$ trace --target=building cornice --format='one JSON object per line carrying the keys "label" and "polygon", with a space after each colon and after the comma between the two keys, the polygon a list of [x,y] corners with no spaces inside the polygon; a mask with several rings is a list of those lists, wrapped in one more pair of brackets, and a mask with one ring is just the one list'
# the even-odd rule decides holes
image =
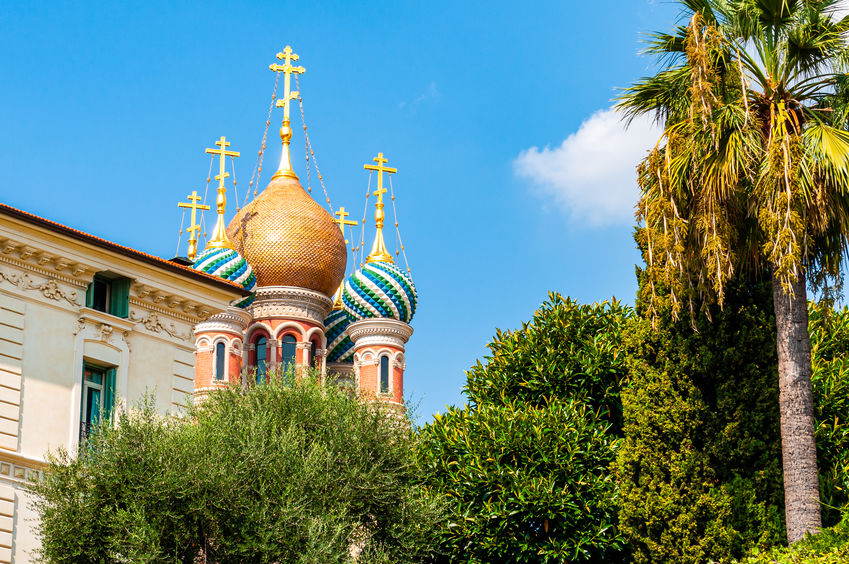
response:
{"label": "building cornice", "polygon": [[254,320],[269,319],[286,319],[306,321],[322,327],[324,320],[332,309],[333,302],[330,298],[318,292],[302,288],[287,286],[268,286],[257,288],[255,301],[247,308]]}
{"label": "building cornice", "polygon": [[346,330],[356,349],[366,346],[394,346],[403,350],[406,343],[413,333],[413,328],[408,324],[397,320],[384,318],[369,318],[351,323]]}

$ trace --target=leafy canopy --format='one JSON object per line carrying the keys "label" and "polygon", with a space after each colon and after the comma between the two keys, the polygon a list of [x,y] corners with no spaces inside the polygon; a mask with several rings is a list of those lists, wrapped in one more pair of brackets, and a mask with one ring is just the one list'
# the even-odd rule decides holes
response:
{"label": "leafy canopy", "polygon": [[835,0],[680,0],[687,22],[669,33],[652,34],[648,50],[659,62],[659,71],[626,89],[618,102],[625,115],[654,114],[665,128],[662,138],[638,168],[638,180],[642,191],[637,216],[647,227],[647,256],[652,296],[657,296],[654,279],[669,289],[675,316],[686,305],[690,312],[715,300],[723,304],[726,284],[737,271],[757,271],[768,266],[786,286],[807,272],[818,282],[837,275],[849,231],[849,134],[846,130],[849,111],[846,68],[849,18],[834,18]]}
{"label": "leafy canopy", "polygon": [[489,347],[492,354],[468,371],[466,389],[470,404],[451,408],[422,429],[418,459],[423,484],[433,497],[445,497],[450,514],[435,530],[436,545],[449,562],[473,563],[614,561],[621,556],[622,542],[616,527],[617,488],[609,468],[615,458],[621,426],[620,381],[624,375],[623,335],[630,310],[616,302],[584,306],[557,294],[550,294],[549,300],[536,311],[532,320],[516,331],[498,332]]}
{"label": "leafy canopy", "polygon": [[317,562],[350,562],[353,552],[361,551],[359,562],[413,562],[440,514],[437,505],[424,499],[414,482],[413,449],[416,436],[407,427],[388,420],[385,412],[332,388],[322,386],[309,379],[286,385],[275,379],[249,390],[218,390],[185,418],[156,416],[150,404],[120,415],[116,429],[101,427],[78,457],[61,451],[52,455],[46,479],[34,486],[43,553],[48,562],[195,562],[197,558],[210,563]]}

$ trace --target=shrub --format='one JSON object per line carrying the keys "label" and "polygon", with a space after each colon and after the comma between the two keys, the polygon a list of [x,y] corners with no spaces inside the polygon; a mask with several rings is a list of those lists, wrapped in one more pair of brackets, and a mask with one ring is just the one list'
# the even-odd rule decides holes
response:
{"label": "shrub", "polygon": [[834,525],[840,520],[841,510],[849,501],[849,307],[835,311],[829,302],[824,301],[820,303],[811,303],[809,307],[809,327],[812,349],[812,386],[815,404],[816,435],[820,476],[821,501],[823,505],[823,520],[825,526]]}
{"label": "shrub", "polygon": [[616,527],[617,494],[609,468],[615,456],[621,422],[619,380],[625,375],[625,359],[622,351],[623,331],[631,311],[616,302],[587,306],[554,293],[518,331],[498,332],[489,347],[491,354],[467,373],[468,406],[453,407],[422,429],[419,456],[423,484],[434,497],[447,499],[449,518],[435,530],[436,544],[449,562],[561,562],[588,561],[611,562],[621,556],[622,543]]}
{"label": "shrub", "polygon": [[842,520],[832,528],[828,528],[815,535],[811,535],[787,548],[779,548],[766,551],[761,551],[743,561],[748,564],[843,564],[849,560],[849,513],[844,512]]}
{"label": "shrub", "polygon": [[784,540],[783,507],[775,340],[769,284],[748,283],[729,289],[724,310],[713,308],[697,316],[695,331],[687,323],[673,322],[668,314],[661,316],[654,328],[646,319],[635,318],[629,331],[629,382],[623,393],[625,438],[618,457],[618,479],[621,489],[620,524],[637,562],[686,562],[726,561],[743,555],[752,547],[769,547]]}
{"label": "shrub", "polygon": [[132,414],[120,414],[117,428],[100,428],[79,457],[61,451],[52,455],[46,479],[34,486],[44,558],[51,562],[194,562],[196,558],[212,563],[261,562],[349,562],[352,548],[362,551],[360,561],[413,562],[440,513],[414,484],[413,450],[415,437],[406,426],[388,422],[383,410],[308,379],[287,386],[276,379],[246,391],[233,389],[214,392],[186,418],[157,417],[148,403]]}

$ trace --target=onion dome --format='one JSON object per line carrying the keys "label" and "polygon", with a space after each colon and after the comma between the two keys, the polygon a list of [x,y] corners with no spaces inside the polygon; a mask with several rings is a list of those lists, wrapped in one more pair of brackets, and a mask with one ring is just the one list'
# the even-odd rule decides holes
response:
{"label": "onion dome", "polygon": [[237,214],[228,226],[227,233],[236,250],[254,267],[258,286],[292,286],[312,290],[331,297],[344,277],[347,259],[345,240],[330,214],[309,196],[295,176],[277,175],[263,192]]}
{"label": "onion dome", "polygon": [[326,329],[327,351],[327,362],[349,362],[354,352],[354,344],[346,332],[348,325],[353,321],[346,311],[339,309],[335,309],[329,314],[324,323]]}
{"label": "onion dome", "polygon": [[215,247],[210,246],[198,255],[192,267],[196,270],[234,282],[240,285],[252,294],[231,305],[244,308],[253,302],[256,283],[256,277],[251,267],[245,259],[234,250],[225,246]]}
{"label": "onion dome", "polygon": [[409,323],[414,315],[417,303],[417,294],[412,279],[393,263],[382,261],[370,261],[346,280],[342,298],[344,310],[355,320],[367,318],[389,318]]}

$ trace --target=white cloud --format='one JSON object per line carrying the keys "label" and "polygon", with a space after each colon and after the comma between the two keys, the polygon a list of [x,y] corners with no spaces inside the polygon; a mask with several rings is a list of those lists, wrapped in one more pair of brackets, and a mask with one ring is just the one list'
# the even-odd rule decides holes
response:
{"label": "white cloud", "polygon": [[638,195],[636,179],[636,166],[659,139],[662,130],[648,117],[638,117],[627,127],[613,108],[598,111],[582,123],[577,132],[570,134],[558,147],[530,148],[521,152],[513,163],[516,174],[533,182],[541,194],[552,199],[574,219],[596,226],[608,224],[633,222],[634,210]]}
{"label": "white cloud", "polygon": [[437,101],[441,96],[441,92],[439,91],[435,82],[431,82],[425,90],[409,103],[406,101],[399,102],[399,108],[404,108],[408,106],[413,109],[423,102],[430,100]]}

